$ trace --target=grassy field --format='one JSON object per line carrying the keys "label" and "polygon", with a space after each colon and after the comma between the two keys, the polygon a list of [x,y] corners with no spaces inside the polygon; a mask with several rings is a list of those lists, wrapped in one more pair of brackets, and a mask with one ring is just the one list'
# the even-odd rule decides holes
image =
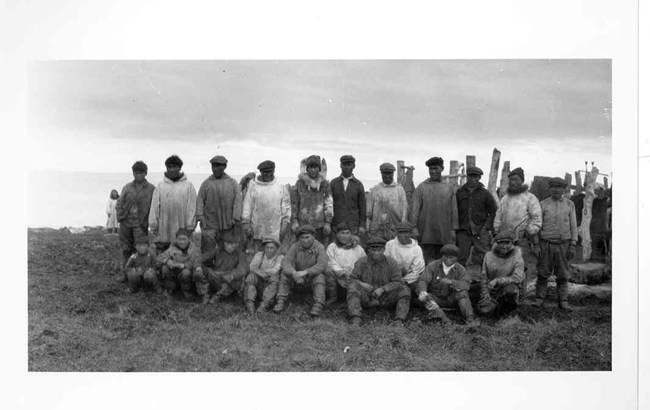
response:
{"label": "grassy field", "polygon": [[568,315],[555,308],[536,309],[527,305],[522,306],[517,315],[499,320],[485,318],[479,327],[463,326],[458,315],[450,314],[455,324],[449,327],[426,322],[421,308],[413,307],[405,327],[401,328],[392,324],[392,312],[379,310],[366,314],[362,328],[348,326],[344,301],[327,309],[322,317],[314,321],[309,317],[307,295],[296,295],[285,313],[247,316],[242,303],[234,297],[217,306],[166,298],[153,293],[128,294],[123,285],[115,281],[120,253],[117,236],[106,236],[99,229],[73,235],[67,230],[28,230],[28,367],[30,371],[389,371],[466,371],[611,370],[611,300],[607,298],[570,298],[576,310]]}

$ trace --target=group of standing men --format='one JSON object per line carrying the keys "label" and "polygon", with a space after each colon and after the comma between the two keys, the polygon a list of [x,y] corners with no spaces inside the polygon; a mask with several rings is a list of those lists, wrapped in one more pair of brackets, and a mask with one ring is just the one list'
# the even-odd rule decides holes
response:
{"label": "group of standing men", "polygon": [[[276,181],[274,163],[268,160],[258,164],[259,175],[242,185],[225,173],[229,161],[219,154],[211,159],[212,175],[201,184],[198,193],[182,172],[183,161],[175,154],[166,159],[164,180],[156,187],[146,181],[147,165],[138,160],[132,167],[134,180],[125,186],[116,204],[124,270],[120,280],[127,282],[132,293],[146,285],[170,296],[179,286],[188,300],[199,294],[203,303],[218,303],[235,292],[244,299],[248,312],[283,311],[295,286],[309,287],[313,296],[311,315],[317,318],[325,307],[345,295],[352,324],[359,325],[364,307],[396,306],[395,320],[405,321],[412,301],[428,310],[428,318],[450,322],[443,309],[459,309],[466,322],[475,323],[475,310],[482,314],[513,311],[523,300],[527,271],[530,276],[538,266],[536,306],[543,306],[549,275],[556,275],[559,306],[568,310],[567,295],[568,260],[574,256],[577,237],[574,203],[564,197],[565,182],[557,177],[550,180],[552,196],[540,203],[528,190],[521,167],[510,172],[508,189],[499,204],[480,182],[482,170],[471,166],[467,171],[467,183],[457,190],[442,179],[444,160],[437,156],[426,161],[430,177],[417,186],[410,207],[403,187],[395,181],[395,167],[388,162],[379,167],[382,181],[366,193],[362,183],[354,176],[355,158],[347,154],[340,158],[341,175],[328,182],[322,169],[323,161],[316,155],[310,156],[292,189]],[[465,268],[469,261],[481,266],[479,277],[472,277]],[[201,229],[200,250],[192,243],[191,236],[198,223]],[[281,243],[291,237],[288,251],[280,252]],[[255,253],[251,261],[246,254],[247,247]]]}

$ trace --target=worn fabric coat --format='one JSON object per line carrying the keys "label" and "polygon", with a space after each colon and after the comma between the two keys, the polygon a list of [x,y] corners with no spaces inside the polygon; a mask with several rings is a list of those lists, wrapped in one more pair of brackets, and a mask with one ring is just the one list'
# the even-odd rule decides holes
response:
{"label": "worn fabric coat", "polygon": [[574,203],[569,199],[562,197],[558,200],[548,197],[540,203],[542,214],[542,226],[540,232],[540,237],[545,240],[550,241],[571,241],[572,244],[576,244],[578,237],[575,209]]}
{"label": "worn fabric coat", "polygon": [[286,186],[280,183],[275,179],[269,182],[265,182],[254,179],[249,182],[246,194],[243,202],[242,219],[242,223],[248,224],[252,227],[254,239],[261,240],[267,238],[271,238],[280,241],[280,231],[282,222],[290,223],[291,214],[291,204],[289,191]]}
{"label": "worn fabric coat", "polygon": [[333,217],[332,224],[335,226],[340,223],[345,222],[355,234],[360,226],[365,227],[366,215],[366,198],[364,185],[357,178],[353,176],[349,179],[347,189],[344,189],[343,177],[341,176],[333,179],[330,183],[333,201]]}
{"label": "worn fabric coat", "polygon": [[149,215],[149,227],[153,230],[157,229],[158,233],[153,242],[173,242],[177,231],[182,228],[190,231],[194,231],[196,224],[195,215],[197,194],[193,185],[183,173],[181,178],[175,182],[165,176],[163,181],[156,188],[153,193]]}
{"label": "worn fabric coat", "polygon": [[519,239],[526,232],[531,235],[535,235],[540,229],[542,225],[542,216],[540,204],[536,196],[525,189],[524,193],[512,194],[507,193],[502,197],[497,210],[494,221],[494,228],[497,232],[504,230],[514,231]]}
{"label": "worn fabric coat", "polygon": [[401,269],[396,261],[389,257],[384,256],[381,261],[375,262],[370,256],[364,256],[358,260],[355,264],[350,277],[351,281],[357,281],[371,285],[374,289],[383,288],[385,292],[389,292],[399,290],[402,286],[402,278]]}
{"label": "worn fabric coat", "polygon": [[300,226],[308,224],[312,226],[316,229],[322,228],[325,223],[331,223],[333,218],[333,200],[329,182],[324,179],[320,176],[314,181],[305,174],[301,174],[292,189],[293,191],[291,208],[292,210],[291,217],[292,221],[298,221]]}
{"label": "worn fabric coat", "polygon": [[173,244],[165,251],[158,256],[157,261],[158,265],[165,265],[170,259],[177,263],[181,263],[186,264],[189,269],[193,270],[198,267],[201,267],[201,259],[200,250],[191,242],[189,246],[186,250],[182,250]]}
{"label": "worn fabric coat", "polygon": [[234,225],[235,221],[240,221],[242,212],[242,196],[240,187],[237,181],[225,174],[220,178],[216,178],[214,175],[210,175],[201,185],[198,194],[196,205],[196,217],[198,221],[204,220],[205,226],[200,226],[204,230],[226,230],[231,229]]}
{"label": "worn fabric coat", "polygon": [[[450,295],[454,292],[461,291],[468,291],[472,280],[471,276],[461,264],[455,263],[447,274],[444,273],[443,262],[441,258],[428,264],[421,276],[417,284],[416,293],[426,292],[440,298],[444,298]],[[444,284],[439,281],[444,278],[451,280],[451,284]]]}
{"label": "worn fabric coat", "polygon": [[496,250],[497,244],[495,243],[491,251],[486,254],[484,258],[480,276],[481,292],[485,293],[489,292],[487,288],[487,283],[493,279],[503,277],[507,277],[507,283],[503,285],[514,284],[520,287],[520,294],[523,295],[523,285],[525,284],[524,263],[521,247],[516,246],[506,255],[500,255]]}
{"label": "worn fabric coat", "polygon": [[142,184],[137,184],[133,181],[124,186],[116,204],[116,213],[118,222],[123,226],[134,227],[139,227],[146,232],[149,222],[149,215],[153,194],[155,190],[155,186],[145,180]]}
{"label": "worn fabric coat", "polygon": [[371,232],[379,229],[382,224],[387,224],[393,228],[397,223],[406,221],[408,216],[408,205],[405,191],[401,184],[393,182],[390,186],[381,182],[370,189],[366,215],[370,223],[368,228]]}
{"label": "worn fabric coat", "polygon": [[410,221],[418,229],[420,236],[420,243],[424,245],[441,245],[453,243],[452,236],[452,230],[458,230],[458,213],[456,196],[452,185],[444,182],[433,181],[429,178],[418,185],[414,193]]}
{"label": "worn fabric coat", "polygon": [[116,228],[118,227],[118,223],[116,215],[116,204],[117,200],[112,198],[108,200],[106,208],[107,217],[106,228]]}
{"label": "worn fabric coat", "polygon": [[291,275],[297,271],[306,270],[310,277],[325,273],[328,260],[324,246],[319,242],[315,240],[313,244],[310,248],[305,249],[299,242],[294,243],[289,249],[282,262],[282,273],[286,275]]}
{"label": "worn fabric coat", "polygon": [[366,255],[366,253],[360,245],[350,248],[339,246],[335,241],[327,247],[326,252],[328,259],[328,269],[334,273],[343,271],[349,276],[354,266],[355,262]]}
{"label": "worn fabric coat", "polygon": [[481,228],[485,226],[488,231],[492,230],[494,219],[498,206],[492,194],[486,189],[482,183],[472,191],[467,186],[467,184],[463,185],[456,193],[456,197],[458,210],[459,229],[464,230],[476,235],[480,232]]}
{"label": "worn fabric coat", "polygon": [[418,281],[421,274],[425,268],[425,264],[422,250],[415,239],[411,239],[411,243],[406,245],[401,244],[397,238],[387,241],[384,253],[385,255],[390,257],[397,261],[404,275],[409,275],[409,278],[405,281],[410,284]]}

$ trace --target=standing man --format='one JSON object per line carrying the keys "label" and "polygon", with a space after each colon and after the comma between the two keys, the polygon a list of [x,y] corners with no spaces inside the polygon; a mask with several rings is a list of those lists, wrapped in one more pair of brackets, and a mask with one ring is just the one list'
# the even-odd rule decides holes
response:
{"label": "standing man", "polygon": [[361,258],[356,262],[352,271],[348,288],[347,302],[349,315],[353,326],[361,325],[362,308],[373,307],[387,307],[396,305],[395,322],[401,325],[406,320],[410,307],[411,291],[402,281],[401,269],[396,261],[384,254],[386,240],[376,237],[371,237],[368,241],[368,255]]}
{"label": "standing man", "polygon": [[432,157],[424,163],[428,167],[430,177],[418,185],[413,196],[413,201],[410,221],[415,226],[414,236],[418,237],[427,264],[435,259],[440,259],[440,251],[444,244],[453,244],[455,240],[455,232],[458,228],[458,216],[457,203],[454,189],[452,185],[442,181],[442,172],[444,168],[443,158],[438,157]]}
{"label": "standing man", "polygon": [[467,182],[456,193],[458,210],[459,228],[456,233],[456,237],[460,253],[458,262],[467,268],[470,249],[472,253],[472,263],[481,266],[485,253],[490,250],[491,242],[490,232],[492,231],[495,215],[498,206],[493,196],[480,181],[483,171],[477,167],[468,167],[467,172]]}
{"label": "standing man", "polygon": [[532,305],[539,307],[543,306],[547,288],[547,281],[551,274],[555,274],[559,307],[564,310],[571,310],[568,301],[568,278],[569,270],[568,261],[574,257],[578,234],[574,204],[571,200],[564,197],[566,182],[561,178],[550,178],[549,185],[551,196],[541,202],[542,218],[542,226],[540,232],[540,242],[541,254],[536,287],[536,299]]}
{"label": "standing man", "polygon": [[[150,183],[146,179],[148,168],[144,162],[140,161],[136,161],[132,167],[132,171],[134,180],[123,187],[122,192],[116,203],[116,211],[117,219],[120,224],[119,231],[119,237],[122,249],[122,267],[123,269],[130,256],[136,252],[135,242],[138,237],[148,237],[149,215],[150,208],[155,187]],[[121,282],[126,282],[126,270],[122,269],[123,273],[117,278]]]}
{"label": "standing man", "polygon": [[242,195],[238,182],[225,173],[228,161],[225,157],[218,155],[210,160],[212,171],[212,175],[201,184],[198,194],[196,206],[196,217],[201,227],[201,250],[203,254],[210,252],[218,245],[223,245],[223,234],[232,231],[241,220],[242,204]]}
{"label": "standing man", "polygon": [[334,227],[341,223],[346,223],[348,227],[353,235],[363,236],[365,234],[366,208],[366,198],[364,185],[352,174],[355,167],[355,158],[351,155],[343,155],[340,159],[341,176],[333,179],[330,184],[333,198],[333,207],[334,213],[332,223]]}
{"label": "standing man", "polygon": [[293,188],[291,217],[292,223],[291,229],[295,234],[300,226],[307,225],[311,225],[316,231],[315,239],[326,246],[329,241],[329,236],[331,232],[331,224],[333,216],[333,205],[332,194],[329,182],[320,174],[321,168],[321,164],[320,157],[313,155],[306,160],[306,174],[300,174]]}
{"label": "standing man", "polygon": [[149,224],[156,246],[157,254],[166,251],[179,229],[187,230],[192,233],[196,226],[195,214],[197,193],[193,185],[181,171],[183,161],[176,155],[171,155],[165,162],[166,170],[163,182],[159,183],[153,194],[149,216]]}
{"label": "standing man", "polygon": [[257,165],[261,175],[249,182],[243,203],[242,218],[242,226],[247,237],[253,237],[255,252],[262,251],[262,239],[272,239],[281,243],[281,239],[288,230],[291,213],[291,204],[289,191],[286,186],[279,183],[274,177],[275,165],[273,161],[267,160]]}
{"label": "standing man", "polygon": [[502,197],[495,216],[494,225],[495,234],[504,231],[511,231],[515,233],[517,244],[522,251],[526,269],[529,275],[535,275],[539,254],[538,233],[542,224],[542,217],[540,204],[536,196],[528,191],[528,186],[524,183],[524,170],[519,167],[510,172],[506,194]]}
{"label": "standing man", "polygon": [[396,223],[407,221],[408,211],[408,205],[404,188],[394,180],[395,167],[389,163],[385,163],[380,166],[382,181],[370,189],[369,200],[367,204],[366,220],[366,227],[369,235],[383,238],[385,242],[394,238],[396,233],[395,229]]}
{"label": "standing man", "polygon": [[401,222],[396,225],[397,236],[386,243],[385,255],[390,257],[397,261],[401,269],[404,283],[415,293],[420,276],[425,269],[425,265],[422,250],[418,244],[417,240],[411,237],[413,228],[409,222]]}

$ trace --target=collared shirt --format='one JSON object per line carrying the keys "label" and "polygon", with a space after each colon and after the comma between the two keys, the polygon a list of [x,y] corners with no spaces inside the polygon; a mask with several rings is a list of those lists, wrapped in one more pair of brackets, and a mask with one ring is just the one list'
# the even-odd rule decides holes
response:
{"label": "collared shirt", "polygon": [[[469,290],[472,278],[465,268],[461,264],[456,263],[445,273],[445,266],[441,258],[432,262],[427,265],[417,284],[416,293],[426,292],[431,293],[439,297],[445,297],[456,291],[465,291]],[[440,280],[445,278],[451,280],[451,284],[440,283]]]}
{"label": "collared shirt", "polygon": [[571,240],[571,244],[576,244],[578,235],[574,202],[562,196],[558,201],[550,197],[541,201],[540,205],[542,213],[542,226],[540,232],[540,238],[551,241],[562,241]]}

